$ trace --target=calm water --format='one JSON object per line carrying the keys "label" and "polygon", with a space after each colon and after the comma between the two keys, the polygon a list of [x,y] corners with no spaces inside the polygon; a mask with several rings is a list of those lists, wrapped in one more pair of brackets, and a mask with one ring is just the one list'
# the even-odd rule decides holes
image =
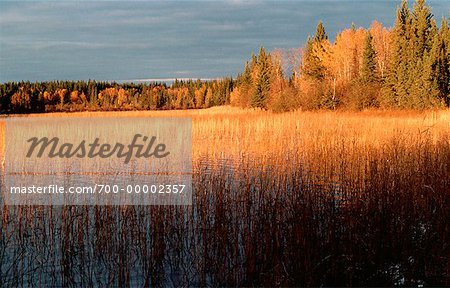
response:
{"label": "calm water", "polygon": [[[442,240],[433,236],[438,230],[448,236],[448,230],[439,230],[443,220],[419,217],[429,212],[425,207],[412,212],[396,210],[395,200],[377,202],[383,209],[378,209],[370,203],[383,197],[381,189],[374,189],[376,183],[367,183],[363,186],[356,186],[338,173],[325,175],[309,170],[303,161],[296,159],[283,165],[249,159],[219,159],[214,161],[200,158],[194,166],[193,185],[193,205],[187,206],[10,206],[2,206],[2,224],[0,246],[0,257],[2,286],[155,286],[184,286],[263,285],[267,286],[372,284],[381,285],[436,283],[446,283],[445,273],[437,270],[432,278],[421,272],[424,261],[435,261],[435,255],[420,255],[423,245],[443,244]],[[446,211],[437,211],[434,217],[443,217]],[[443,246],[436,253],[445,253],[448,249]],[[409,255],[408,262],[402,259],[402,253]],[[436,196],[431,192],[423,197],[431,198]],[[411,272],[419,270],[416,276]]]}

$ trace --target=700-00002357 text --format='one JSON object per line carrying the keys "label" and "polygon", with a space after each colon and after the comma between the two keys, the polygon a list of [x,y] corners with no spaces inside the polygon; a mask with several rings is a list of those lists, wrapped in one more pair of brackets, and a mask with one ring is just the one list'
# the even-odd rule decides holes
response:
{"label": "700-00002357 text", "polygon": [[138,194],[181,194],[187,185],[181,184],[138,184],[122,186],[118,185],[98,184],[90,186],[72,186],[67,188],[60,185],[52,185],[45,186],[14,186],[10,187],[10,194],[64,194],[66,193],[71,194],[115,194],[119,193]]}

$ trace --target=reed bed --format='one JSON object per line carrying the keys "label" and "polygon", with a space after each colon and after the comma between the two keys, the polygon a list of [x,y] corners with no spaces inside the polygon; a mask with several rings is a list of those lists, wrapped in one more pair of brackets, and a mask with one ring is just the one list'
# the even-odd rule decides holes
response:
{"label": "reed bed", "polygon": [[115,207],[85,206],[47,207],[2,205],[2,225],[0,243],[0,286],[240,286],[410,286],[423,285],[450,286],[450,111],[416,112],[412,111],[320,112],[296,112],[277,114],[264,111],[244,110],[227,107],[192,111],[122,112],[33,115],[28,117],[54,117],[72,115],[86,117],[193,117],[193,181],[194,197],[192,206],[137,206]]}

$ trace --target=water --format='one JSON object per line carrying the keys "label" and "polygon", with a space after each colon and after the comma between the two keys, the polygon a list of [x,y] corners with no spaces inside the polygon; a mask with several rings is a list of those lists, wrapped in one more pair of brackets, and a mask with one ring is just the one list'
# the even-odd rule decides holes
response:
{"label": "water", "polygon": [[[350,276],[354,285],[397,283],[398,275],[402,275],[403,283],[414,283],[407,267],[421,268],[420,261],[433,261],[434,253],[420,260],[420,254],[408,247],[424,247],[437,243],[433,236],[440,222],[431,225],[424,216],[427,208],[405,211],[395,206],[397,202],[386,196],[387,192],[377,188],[380,183],[374,180],[362,186],[354,186],[340,171],[329,169],[315,170],[304,158],[287,156],[290,162],[268,157],[263,160],[247,156],[221,158],[199,157],[194,160],[193,189],[193,204],[188,206],[1,206],[2,224],[0,244],[0,273],[2,286],[80,286],[236,286],[345,285]],[[407,266],[399,255],[414,255],[415,262]],[[434,190],[426,189],[425,199],[433,199],[436,195]],[[426,283],[420,275],[413,279]],[[445,278],[438,278],[437,283],[445,283]]]}

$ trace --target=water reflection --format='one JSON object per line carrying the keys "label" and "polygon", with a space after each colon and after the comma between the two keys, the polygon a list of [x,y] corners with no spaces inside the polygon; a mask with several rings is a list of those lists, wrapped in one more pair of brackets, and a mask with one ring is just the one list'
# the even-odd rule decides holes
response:
{"label": "water reflection", "polygon": [[[431,219],[418,216],[431,212],[427,206],[416,206],[416,210],[406,211],[398,208],[407,200],[404,195],[392,196],[394,191],[380,185],[379,176],[390,177],[389,170],[368,173],[361,183],[335,169],[316,171],[302,158],[290,156],[290,162],[241,156],[236,158],[217,158],[199,157],[194,165],[192,206],[2,206],[2,224],[0,244],[1,284],[6,287],[31,286],[138,286],[261,286],[375,284],[395,283],[395,275],[389,272],[392,263],[398,263],[401,275],[420,268],[419,264],[407,267],[400,254],[413,255],[417,261],[433,261],[448,250],[443,246],[423,257],[416,253],[416,245],[434,245],[437,240],[431,236],[438,231],[448,236],[448,230],[439,230],[446,210],[438,210]],[[421,200],[435,198],[440,189],[422,191]],[[446,277],[442,276],[433,283],[445,283]],[[399,183],[398,190],[408,183]],[[433,277],[443,275],[436,271]]]}

